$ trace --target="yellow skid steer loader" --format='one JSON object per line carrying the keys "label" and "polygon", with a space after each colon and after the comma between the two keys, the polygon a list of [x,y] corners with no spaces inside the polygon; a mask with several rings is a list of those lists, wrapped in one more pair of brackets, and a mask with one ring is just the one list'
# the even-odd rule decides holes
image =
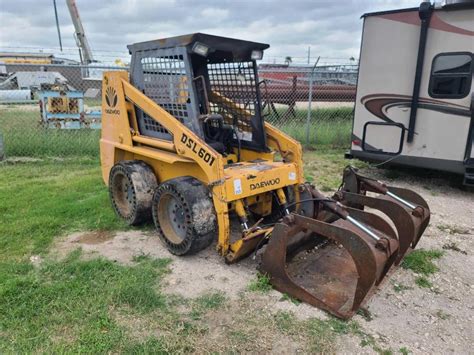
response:
{"label": "yellow skid steer loader", "polygon": [[[413,191],[387,186],[380,182],[362,176],[352,168],[345,169],[341,189],[331,198],[324,196],[304,180],[301,144],[265,121],[256,62],[269,46],[265,44],[196,33],[188,35],[134,44],[128,47],[132,56],[130,72],[112,71],[104,73],[102,93],[102,133],[100,144],[103,179],[109,188],[111,202],[117,214],[132,226],[152,218],[160,238],[172,254],[181,255],[196,253],[217,240],[217,251],[231,264],[265,246],[260,269],[269,276],[275,288],[301,300],[326,310],[341,318],[350,318],[393,266],[398,264],[406,253],[415,246],[428,223],[430,212],[426,202]],[[367,212],[365,207],[383,212],[393,223],[389,223],[377,214]]]}

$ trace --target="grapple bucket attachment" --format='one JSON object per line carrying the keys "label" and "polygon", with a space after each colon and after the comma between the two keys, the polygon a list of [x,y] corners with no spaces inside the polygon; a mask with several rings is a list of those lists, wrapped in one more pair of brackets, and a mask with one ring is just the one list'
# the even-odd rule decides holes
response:
{"label": "grapple bucket attachment", "polygon": [[[351,317],[371,295],[393,265],[399,263],[405,253],[417,243],[429,220],[429,210],[425,201],[418,195],[412,191],[388,187],[377,182],[377,192],[383,196],[371,197],[364,194],[366,190],[360,189],[349,192],[349,184],[345,175],[343,187],[331,200],[325,197],[312,187],[306,186],[315,201],[314,217],[305,216],[295,213],[286,216],[275,226],[263,256],[260,270],[268,275],[273,286],[280,291],[305,302],[327,311],[340,318],[346,319]],[[380,215],[363,210],[365,206],[382,211],[391,219],[396,230]],[[357,180],[363,188],[362,177],[357,174]],[[397,197],[383,192],[380,185]]]}
{"label": "grapple bucket attachment", "polygon": [[[361,175],[352,167],[347,167],[344,171],[342,188],[335,194],[334,198],[343,204],[357,209],[362,210],[366,207],[379,211],[387,215],[394,225],[397,231],[400,247],[396,264],[398,265],[406,253],[411,248],[415,248],[428,224],[430,219],[430,211],[427,203],[421,196],[412,190],[401,188],[388,186],[381,182]],[[366,192],[371,192],[377,194],[376,196],[369,196]]]}

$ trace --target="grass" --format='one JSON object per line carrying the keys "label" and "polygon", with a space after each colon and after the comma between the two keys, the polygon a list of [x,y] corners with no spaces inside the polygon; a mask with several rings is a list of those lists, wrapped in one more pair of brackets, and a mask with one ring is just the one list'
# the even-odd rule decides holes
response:
{"label": "grass", "polygon": [[301,303],[301,301],[285,293],[284,292],[280,300],[281,301],[288,301],[296,305],[302,304]]}
{"label": "grass", "polygon": [[401,264],[403,268],[411,270],[420,276],[415,277],[415,284],[422,288],[426,288],[433,289],[433,284],[428,278],[429,275],[436,273],[439,269],[437,265],[433,263],[433,260],[439,259],[443,256],[444,252],[440,250],[428,250],[420,249],[414,251],[405,257],[405,258]]}
{"label": "grass", "polygon": [[444,253],[440,250],[428,250],[420,249],[414,251],[405,257],[402,263],[402,267],[406,269],[410,269],[416,273],[426,276],[435,273],[440,269],[432,261],[442,257]]}
{"label": "grass", "polygon": [[107,190],[101,178],[100,166],[98,160],[81,158],[61,161],[48,160],[32,163],[21,163],[11,164],[7,162],[0,163],[0,259],[4,260],[13,259],[20,259],[26,255],[46,253],[54,237],[75,231],[90,230],[106,230],[127,229],[126,225],[117,219],[110,205]]}
{"label": "grass", "polygon": [[452,317],[451,316],[451,315],[441,310],[439,310],[436,312],[436,316],[440,319],[442,320],[446,320]]}
{"label": "grass", "polygon": [[201,296],[197,298],[194,302],[192,306],[191,314],[191,318],[195,320],[201,319],[205,313],[209,310],[217,309],[221,307],[225,303],[226,299],[224,294],[220,292],[213,293],[208,293]]}
{"label": "grass", "polygon": [[110,309],[125,307],[141,314],[157,310],[164,313],[168,311],[169,307],[164,296],[156,288],[163,274],[167,272],[168,260],[143,261],[134,267],[120,266],[113,262],[102,259],[96,259],[85,261],[80,259],[80,250],[72,253],[63,261],[49,262],[37,270],[29,263],[23,262],[14,264],[8,263],[0,263],[0,278],[2,286],[0,293],[1,332],[0,345],[0,352],[25,353],[36,352],[57,353],[70,352],[101,353],[121,351],[126,344],[135,344],[135,340],[128,337],[123,328],[110,316]]}
{"label": "grass", "polygon": [[307,180],[315,184],[318,189],[324,192],[334,191],[340,186],[342,179],[342,173],[344,168],[348,165],[352,165],[358,168],[364,168],[370,166],[366,163],[358,160],[348,160],[344,158],[345,149],[318,149],[316,150],[306,152],[304,158],[305,166],[304,164],[305,177]]}
{"label": "grass", "polygon": [[258,273],[255,279],[250,282],[248,286],[248,290],[254,292],[259,292],[264,293],[269,292],[272,288],[269,277],[266,275],[259,273]]}
{"label": "grass", "polygon": [[99,144],[100,130],[81,129],[77,130],[60,130],[43,128],[40,124],[40,111],[36,105],[34,108],[13,106],[11,107],[0,107],[0,133],[2,133],[4,141],[5,153],[7,157],[16,156],[41,157],[50,156],[60,156],[64,157],[77,156],[97,156],[99,152]]}
{"label": "grass", "polygon": [[305,145],[314,146],[348,147],[350,143],[352,127],[353,109],[350,107],[337,107],[333,108],[319,108],[311,110],[309,134],[309,141],[307,141],[307,109],[295,109],[295,116],[284,117],[285,109],[277,109],[279,118],[274,114],[266,118],[271,123],[275,125],[291,136],[295,138]]}
{"label": "grass", "polygon": [[394,291],[398,293],[400,293],[404,291],[414,289],[411,287],[407,286],[403,284],[394,284],[393,287]]}
{"label": "grass", "polygon": [[411,352],[405,347],[401,347],[399,350],[399,352],[403,355],[407,355]]}
{"label": "grass", "polygon": [[419,287],[424,288],[432,288],[433,286],[433,285],[429,279],[424,276],[420,276],[415,279],[415,282]]}

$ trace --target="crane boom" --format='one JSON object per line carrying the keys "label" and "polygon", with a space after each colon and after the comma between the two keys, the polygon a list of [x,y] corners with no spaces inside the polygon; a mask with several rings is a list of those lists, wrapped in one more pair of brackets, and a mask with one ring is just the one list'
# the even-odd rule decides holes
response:
{"label": "crane boom", "polygon": [[67,5],[70,13],[73,24],[75,28],[75,36],[76,42],[80,50],[81,54],[81,60],[83,64],[87,64],[91,63],[95,61],[93,57],[92,52],[83,27],[76,4],[75,0],[66,0]]}

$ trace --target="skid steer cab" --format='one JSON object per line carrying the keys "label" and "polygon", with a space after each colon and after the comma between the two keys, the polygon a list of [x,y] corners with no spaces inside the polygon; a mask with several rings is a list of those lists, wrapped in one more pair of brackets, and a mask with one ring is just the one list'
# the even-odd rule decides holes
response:
{"label": "skid steer cab", "polygon": [[[341,318],[348,318],[356,311],[372,290],[418,241],[428,222],[430,213],[426,203],[416,192],[390,187],[360,175],[352,167],[345,170],[342,188],[331,198],[324,196],[304,181],[301,144],[266,122],[256,64],[269,46],[265,44],[196,33],[188,35],[128,45],[132,57],[130,73],[117,71],[104,73],[102,93],[103,111],[102,133],[100,144],[103,179],[109,188],[111,202],[118,216],[133,225],[153,219],[159,237],[172,254],[181,255],[196,253],[214,243],[227,262],[231,264],[265,246],[260,269],[269,276],[272,283],[279,290],[328,311]],[[396,228],[377,215],[364,211],[365,206],[384,212]]]}

